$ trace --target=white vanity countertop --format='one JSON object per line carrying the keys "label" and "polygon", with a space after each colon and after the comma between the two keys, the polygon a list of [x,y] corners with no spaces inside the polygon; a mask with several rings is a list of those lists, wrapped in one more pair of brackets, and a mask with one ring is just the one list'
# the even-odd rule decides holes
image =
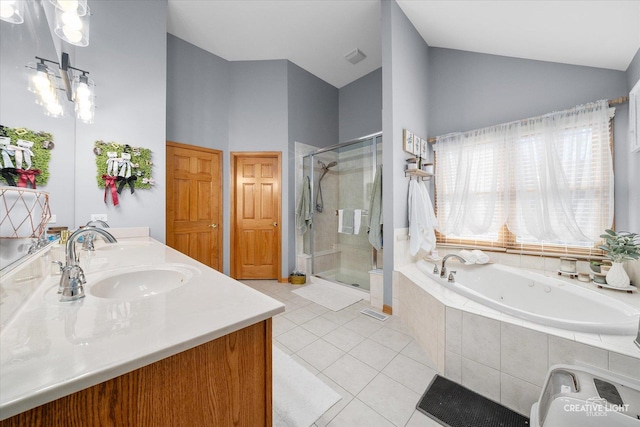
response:
{"label": "white vanity countertop", "polygon": [[[95,253],[81,252],[81,263],[86,275],[85,298],[71,302],[59,302],[57,292],[59,275],[47,275],[27,300],[0,331],[0,420],[100,383],[262,321],[284,311],[283,304],[150,238],[120,239],[121,246],[109,248],[97,242]],[[195,272],[190,281],[176,289],[156,295],[127,300],[100,298],[91,294],[92,281],[122,267],[164,265],[169,264]],[[61,247],[55,244],[46,261],[60,258]]]}

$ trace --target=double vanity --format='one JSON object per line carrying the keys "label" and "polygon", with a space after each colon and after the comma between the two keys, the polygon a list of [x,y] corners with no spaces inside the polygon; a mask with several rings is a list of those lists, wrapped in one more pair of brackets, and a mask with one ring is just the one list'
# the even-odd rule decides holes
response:
{"label": "double vanity", "polygon": [[244,285],[148,237],[146,230],[110,229],[118,241],[110,244],[96,239],[94,251],[78,251],[80,263],[86,279],[84,299],[61,302],[58,291],[60,276],[55,261],[65,262],[65,248],[56,242],[0,278],[0,426],[21,425],[271,425],[271,317],[285,310],[283,304]]}

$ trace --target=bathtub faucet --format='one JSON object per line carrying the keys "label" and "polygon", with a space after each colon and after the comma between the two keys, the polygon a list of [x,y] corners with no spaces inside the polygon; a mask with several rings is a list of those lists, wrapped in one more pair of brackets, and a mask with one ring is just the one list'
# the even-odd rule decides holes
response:
{"label": "bathtub faucet", "polygon": [[447,278],[447,271],[445,265],[446,261],[450,258],[455,258],[459,260],[460,262],[465,263],[465,259],[460,256],[456,254],[448,254],[443,257],[441,269],[440,274],[440,278]]}

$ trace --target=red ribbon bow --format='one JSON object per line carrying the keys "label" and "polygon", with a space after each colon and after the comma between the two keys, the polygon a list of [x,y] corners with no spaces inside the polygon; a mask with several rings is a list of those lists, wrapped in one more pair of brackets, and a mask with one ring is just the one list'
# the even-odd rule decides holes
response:
{"label": "red ribbon bow", "polygon": [[16,169],[19,175],[19,180],[18,187],[22,187],[26,188],[28,182],[31,183],[32,189],[36,189],[35,177],[41,173],[39,169],[30,169],[26,170],[22,169]]}
{"label": "red ribbon bow", "polygon": [[116,207],[119,203],[116,185],[117,176],[103,175],[101,176],[105,181],[105,185],[104,202],[107,203],[107,197],[108,189],[111,188],[111,195],[114,207],[115,205]]}

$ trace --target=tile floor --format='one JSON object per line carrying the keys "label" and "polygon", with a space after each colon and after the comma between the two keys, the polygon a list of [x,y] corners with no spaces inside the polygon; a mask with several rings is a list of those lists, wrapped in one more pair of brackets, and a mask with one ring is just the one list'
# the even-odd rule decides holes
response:
{"label": "tile floor", "polygon": [[432,363],[412,337],[409,331],[398,317],[392,316],[383,322],[359,313],[362,309],[370,307],[368,302],[362,301],[337,312],[332,311],[292,293],[298,286],[263,280],[242,282],[284,303],[287,310],[273,318],[273,343],[314,374],[341,395],[342,399],[321,417],[314,425],[318,427],[384,427],[391,426],[406,427],[441,426],[415,409],[417,403],[436,372]]}

